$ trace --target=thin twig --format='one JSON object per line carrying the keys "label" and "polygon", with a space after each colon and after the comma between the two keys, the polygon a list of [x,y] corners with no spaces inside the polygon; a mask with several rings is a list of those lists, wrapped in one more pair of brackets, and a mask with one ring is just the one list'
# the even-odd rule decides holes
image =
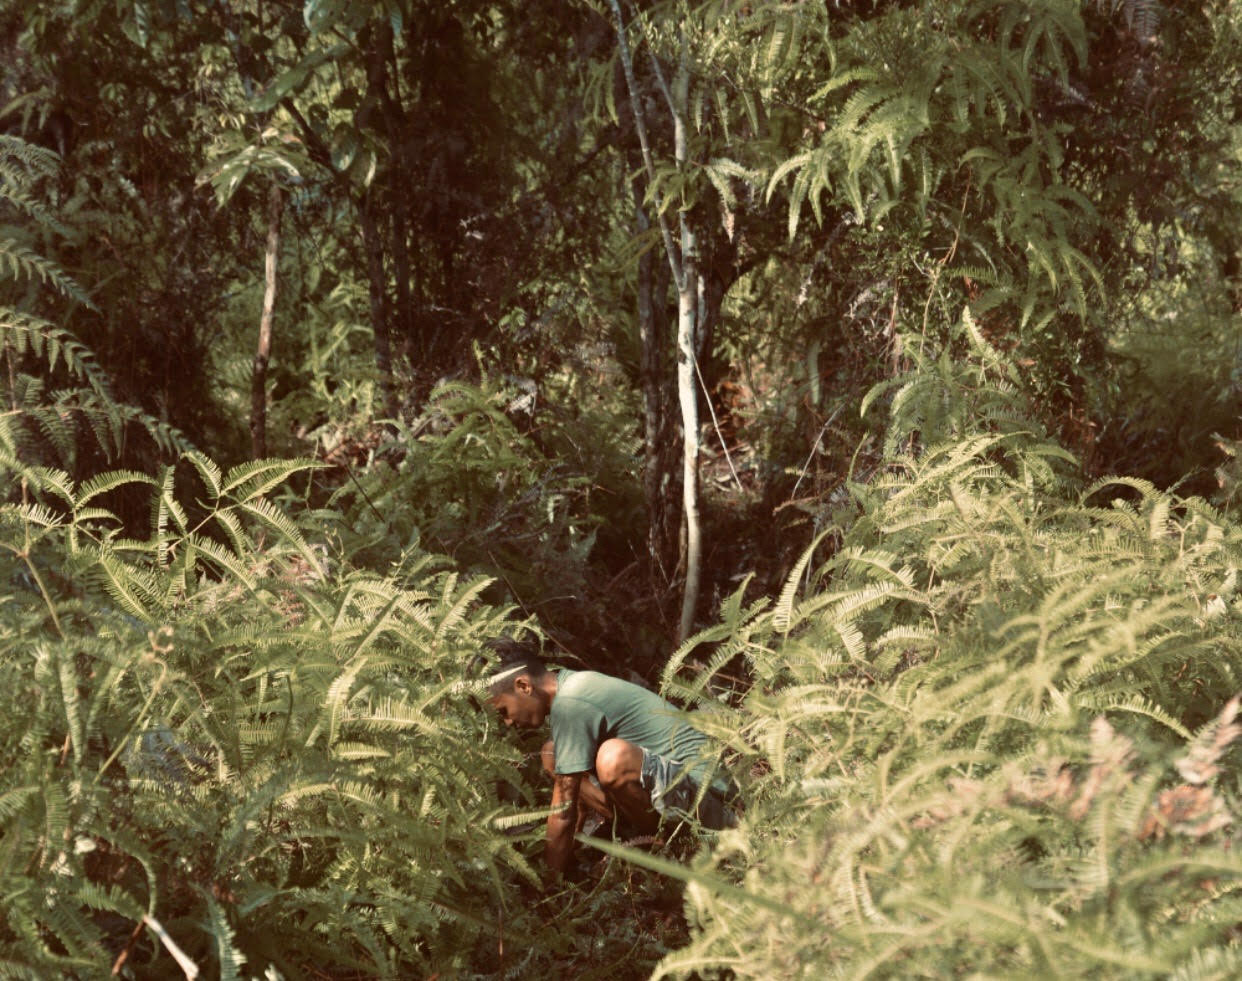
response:
{"label": "thin twig", "polygon": [[180,967],[188,981],[193,981],[198,977],[199,971],[198,967],[175,942],[159,922],[153,916],[147,915],[143,917],[143,923],[150,927]]}
{"label": "thin twig", "polygon": [[368,505],[375,514],[387,527],[389,520],[380,512],[356,477],[347,459],[343,461],[348,475]]}
{"label": "thin twig", "polygon": [[505,955],[504,934],[504,906],[502,901],[498,909],[498,936],[497,940],[498,946],[498,954],[499,966],[503,972]]}
{"label": "thin twig", "polygon": [[122,967],[129,956],[133,947],[141,933],[145,923],[140,920],[133,931],[128,941],[115,961],[111,971],[111,976],[118,976]]}
{"label": "thin twig", "polygon": [[720,442],[733,477],[740,491],[744,493],[745,489],[741,482],[733,463],[732,459],[719,425],[704,378],[701,373],[697,357],[692,356],[695,372],[704,395],[712,420],[714,429]]}
{"label": "thin twig", "polygon": [[818,450],[824,434],[829,427],[842,410],[843,405],[839,405],[833,413],[822,426],[816,441],[803,466],[794,487],[791,492],[789,500],[793,500],[802,481],[808,472],[811,461]]}
{"label": "thin twig", "polygon": [[958,221],[954,231],[954,238],[950,246],[933,271],[923,314],[920,342],[920,356],[922,355],[929,319],[929,309],[941,276],[945,268],[955,255],[958,247],[965,210],[971,188],[972,178],[968,172],[966,187],[960,209]]}

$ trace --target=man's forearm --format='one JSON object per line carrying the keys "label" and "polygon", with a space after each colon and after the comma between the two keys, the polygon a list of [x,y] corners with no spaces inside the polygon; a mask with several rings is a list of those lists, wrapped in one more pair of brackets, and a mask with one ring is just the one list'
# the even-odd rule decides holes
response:
{"label": "man's forearm", "polygon": [[577,822],[577,801],[570,801],[563,811],[550,815],[547,822],[545,858],[550,868],[561,875],[565,874],[568,870],[573,851],[575,830]]}
{"label": "man's forearm", "polygon": [[556,873],[564,875],[568,870],[573,850],[579,803],[579,791],[583,774],[556,774],[554,778],[552,801],[552,812],[547,819],[545,857],[551,869]]}

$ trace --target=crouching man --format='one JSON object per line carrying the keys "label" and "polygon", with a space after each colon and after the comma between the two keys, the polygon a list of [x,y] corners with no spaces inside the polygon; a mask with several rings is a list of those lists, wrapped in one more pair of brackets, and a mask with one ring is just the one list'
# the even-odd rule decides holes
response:
{"label": "crouching man", "polygon": [[629,682],[593,671],[549,670],[537,656],[500,643],[502,662],[490,680],[489,701],[506,725],[535,730],[548,720],[552,738],[543,747],[543,767],[553,778],[552,813],[547,820],[546,859],[553,872],[563,874],[570,868],[575,835],[590,811],[609,821],[620,817],[640,833],[654,833],[663,817],[683,818],[693,814],[703,826],[714,829],[733,826],[736,819],[726,803],[727,781],[702,786],[710,778],[714,763],[704,755],[706,736],[689,725],[683,713],[655,693]]}

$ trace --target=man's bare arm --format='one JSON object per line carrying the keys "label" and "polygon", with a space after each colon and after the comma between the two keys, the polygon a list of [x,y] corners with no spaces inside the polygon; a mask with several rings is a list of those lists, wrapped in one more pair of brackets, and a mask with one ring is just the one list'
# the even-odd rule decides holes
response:
{"label": "man's bare arm", "polygon": [[568,869],[572,855],[579,807],[579,795],[583,774],[555,774],[552,801],[553,812],[547,819],[545,858],[552,870],[563,875]]}

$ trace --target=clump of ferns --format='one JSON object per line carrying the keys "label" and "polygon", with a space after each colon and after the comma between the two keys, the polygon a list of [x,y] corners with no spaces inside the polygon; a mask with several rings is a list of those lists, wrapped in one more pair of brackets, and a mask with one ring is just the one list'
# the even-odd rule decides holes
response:
{"label": "clump of ferns", "polygon": [[[16,504],[8,508],[6,561],[29,580],[0,620],[7,728],[0,757],[13,762],[0,785],[5,854],[0,876],[17,891],[41,890],[53,903],[13,903],[3,921],[13,937],[3,952],[14,972],[35,976],[98,969],[123,958],[134,970],[171,970],[170,954],[147,932],[160,923],[180,952],[200,963],[272,965],[290,977],[300,973],[299,957],[379,977],[431,968],[482,931],[516,878],[533,878],[522,839],[505,835],[499,785],[521,786],[510,750],[485,744],[486,723],[461,692],[462,655],[499,630],[502,614],[478,603],[485,581],[462,581],[431,563],[405,562],[398,581],[350,569],[345,555],[330,572],[293,519],[265,497],[301,463],[266,460],[225,473],[198,455],[182,459],[200,474],[208,517],[220,528],[220,539],[205,537],[189,522],[169,479],[112,473],[76,486],[66,475],[27,467],[32,491],[61,501],[62,514]],[[154,502],[151,536],[144,541],[118,539],[92,497],[117,480],[149,485]],[[25,536],[32,531],[42,542],[32,564]],[[31,622],[45,639],[31,647]],[[308,930],[290,927],[309,916]]]}
{"label": "clump of ferns", "polygon": [[57,154],[7,134],[0,134],[0,208],[15,215],[0,242],[0,389],[6,411],[0,418],[0,465],[22,472],[17,463],[73,469],[90,442],[105,460],[119,457],[128,434],[136,427],[145,432],[165,455],[188,449],[185,438],[173,428],[138,409],[118,401],[92,352],[68,331],[30,309],[40,285],[71,303],[93,306],[88,294],[55,262],[38,253],[33,245],[42,234],[61,235],[66,231],[40,197],[44,184],[58,173],[60,162]]}
{"label": "clump of ferns", "polygon": [[1045,723],[1026,739],[981,750],[954,747],[929,717],[917,728],[918,755],[874,745],[862,735],[891,695],[863,705],[842,699],[818,712],[853,715],[853,726],[819,726],[805,692],[789,693],[804,703],[801,738],[834,742],[832,765],[794,780],[719,841],[688,876],[687,915],[697,929],[689,947],[666,958],[659,973],[681,976],[715,967],[743,977],[817,977],[828,971],[885,976],[936,975],[961,970],[1075,976],[1100,971],[1143,977],[1190,966],[1207,951],[1237,961],[1229,939],[1236,919],[1242,867],[1232,853],[1233,804],[1218,787],[1225,753],[1238,734],[1236,698],[1185,746],[1174,762],[1144,739],[1124,735],[1103,716],[1084,727],[1070,717]]}
{"label": "clump of ferns", "polygon": [[[29,720],[26,766],[8,774],[19,786],[0,789],[7,844],[39,882],[54,874],[90,890],[105,882],[115,895],[105,904],[111,915],[141,925],[144,915],[163,923],[188,957],[279,964],[288,977],[298,972],[287,951],[380,976],[427,964],[480,929],[479,896],[496,897],[501,866],[524,867],[524,858],[492,820],[503,812],[493,787],[515,776],[505,751],[479,745],[480,715],[453,696],[454,653],[497,629],[494,615],[471,612],[480,585],[430,577],[413,592],[358,577],[302,588],[308,622],[298,630],[256,610],[255,598],[213,611],[205,622],[185,610],[176,624],[141,641],[128,615],[127,649],[67,636],[65,646],[49,647],[35,674],[42,697],[10,718]],[[79,946],[56,943],[99,966],[127,948],[113,927],[82,928]],[[60,888],[54,923],[37,911],[31,915],[56,937],[85,902],[77,891]],[[63,956],[14,949],[33,974],[67,969]],[[336,911],[306,936],[289,925],[302,915],[329,908]],[[206,934],[193,921],[205,904],[214,911]],[[159,957],[146,950],[130,962],[159,963]],[[48,847],[63,836],[74,848]]]}
{"label": "clump of ferns", "polygon": [[[1242,563],[1242,528],[1201,499],[1185,499],[1130,478],[1110,478],[1085,487],[1047,467],[1062,451],[1023,432],[1001,432],[983,422],[928,448],[898,440],[899,457],[876,480],[854,485],[860,513],[830,560],[816,567],[809,548],[776,601],[743,605],[741,591],[722,606],[721,622],[675,655],[664,680],[670,689],[704,704],[698,723],[726,747],[746,788],[747,813],[739,830],[723,833],[689,880],[688,916],[697,929],[688,949],[665,960],[663,970],[677,975],[713,966],[751,977],[870,973],[1037,972],[1059,975],[1114,970],[1156,974],[1238,961],[1228,941],[1242,866],[1226,851],[1232,801],[1213,784],[1237,771],[1236,710],[1242,638],[1237,569]],[[744,657],[755,682],[741,702],[718,700],[711,675],[738,654]],[[682,668],[703,639],[717,644],[714,656],[693,676]],[[1165,936],[1142,925],[1149,921],[1169,928]],[[1168,759],[1181,758],[1171,781]]]}

